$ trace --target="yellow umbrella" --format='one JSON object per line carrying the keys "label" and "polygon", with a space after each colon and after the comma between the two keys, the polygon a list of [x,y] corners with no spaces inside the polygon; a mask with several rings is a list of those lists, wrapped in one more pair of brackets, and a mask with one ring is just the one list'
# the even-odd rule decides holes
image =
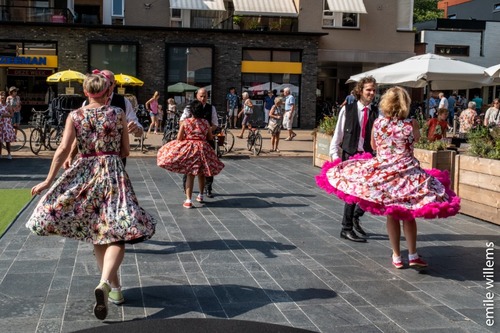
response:
{"label": "yellow umbrella", "polygon": [[47,77],[46,81],[50,83],[67,82],[68,82],[70,88],[71,86],[71,81],[77,81],[81,83],[85,79],[85,75],[77,71],[69,70],[65,70],[63,71],[57,72]]}
{"label": "yellow umbrella", "polygon": [[117,85],[120,85],[120,87],[124,86],[141,86],[145,83],[144,82],[137,78],[133,76],[125,74],[115,74],[115,81]]}

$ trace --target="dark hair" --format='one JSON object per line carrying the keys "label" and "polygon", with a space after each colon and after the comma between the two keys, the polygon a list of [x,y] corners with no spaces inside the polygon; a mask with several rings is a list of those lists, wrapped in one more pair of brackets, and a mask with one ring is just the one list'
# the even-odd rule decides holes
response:
{"label": "dark hair", "polygon": [[203,116],[203,105],[200,101],[196,100],[195,100],[190,103],[190,105],[191,111],[194,118],[202,118]]}

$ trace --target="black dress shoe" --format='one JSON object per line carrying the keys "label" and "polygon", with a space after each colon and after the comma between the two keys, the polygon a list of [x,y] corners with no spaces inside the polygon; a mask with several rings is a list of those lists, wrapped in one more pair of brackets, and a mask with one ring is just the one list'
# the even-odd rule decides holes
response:
{"label": "black dress shoe", "polygon": [[340,234],[340,237],[351,241],[358,242],[366,242],[366,239],[358,237],[356,233],[352,230],[346,231],[347,230],[342,230]]}
{"label": "black dress shoe", "polygon": [[353,226],[354,230],[358,232],[360,234],[364,236],[367,236],[367,234],[362,228],[360,224],[359,218],[353,218]]}
{"label": "black dress shoe", "polygon": [[208,190],[207,193],[207,197],[209,198],[213,198],[214,196],[211,190]]}

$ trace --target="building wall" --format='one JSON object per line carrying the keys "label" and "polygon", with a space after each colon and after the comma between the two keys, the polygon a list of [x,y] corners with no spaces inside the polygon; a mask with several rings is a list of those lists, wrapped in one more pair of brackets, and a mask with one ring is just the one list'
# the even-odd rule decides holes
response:
{"label": "building wall", "polygon": [[500,11],[494,11],[494,5],[500,2],[497,0],[473,0],[469,1],[465,1],[462,3],[454,5],[449,4],[447,10],[447,18],[451,15],[456,15],[456,19],[465,19],[488,20],[500,20]]}
{"label": "building wall", "polygon": [[[125,0],[125,24],[135,26],[146,26],[169,27],[170,15],[169,1],[147,1]],[[149,9],[144,3],[152,3]]]}
{"label": "building wall", "polygon": [[[315,122],[318,34],[290,34],[263,32],[208,30],[197,30],[112,26],[96,26],[88,27],[68,25],[39,25],[31,24],[17,25],[2,22],[0,28],[0,39],[58,42],[58,52],[59,70],[72,69],[84,72],[88,72],[88,41],[135,42],[139,44],[138,58],[139,62],[137,76],[146,83],[137,89],[138,102],[145,102],[157,89],[165,98],[165,57],[166,43],[202,44],[214,46],[214,75],[212,79],[212,101],[218,110],[225,110],[225,97],[229,86],[241,86],[241,70],[242,48],[277,48],[302,50],[302,62],[303,70],[300,94],[299,128],[314,128]],[[58,84],[59,93],[63,93],[65,84]],[[76,87],[75,91],[81,93],[81,87]]]}

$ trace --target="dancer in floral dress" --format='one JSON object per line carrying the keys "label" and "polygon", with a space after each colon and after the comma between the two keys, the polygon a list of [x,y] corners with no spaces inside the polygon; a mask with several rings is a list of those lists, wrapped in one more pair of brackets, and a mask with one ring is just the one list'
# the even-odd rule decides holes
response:
{"label": "dancer in floral dress", "polygon": [[[93,314],[100,320],[106,319],[108,299],[117,304],[124,303],[118,271],[125,255],[125,243],[135,243],[149,239],[155,233],[155,222],[151,215],[144,211],[139,205],[130,181],[121,159],[129,154],[129,145],[125,113],[122,109],[108,106],[107,102],[111,92],[109,80],[100,73],[87,76],[83,84],[85,94],[89,97],[89,104],[77,110],[71,112],[67,119],[62,141],[55,154],[46,180],[32,188],[32,195],[39,194],[45,189],[50,188],[41,198],[26,226],[34,233],[41,236],[58,235],[94,244],[95,257],[101,272],[101,280],[95,291],[96,303]],[[75,136],[80,154],[78,159],[51,185],[70,152]]]}
{"label": "dancer in floral dress", "polygon": [[11,107],[7,105],[5,101],[6,97],[3,91],[0,94],[0,159],[2,156],[2,143],[5,143],[6,148],[8,154],[6,158],[10,160],[12,159],[11,152],[11,142],[16,142],[16,137],[15,130],[12,124],[12,117],[13,115],[11,111]]}
{"label": "dancer in floral dress", "polygon": [[161,147],[157,156],[157,165],[170,171],[187,175],[185,191],[186,199],[183,205],[186,208],[192,208],[192,202],[191,200],[194,182],[194,177],[198,175],[198,181],[200,192],[196,199],[200,203],[204,202],[204,193],[205,177],[215,176],[224,168],[224,164],[219,160],[214,150],[206,140],[213,140],[209,122],[203,118],[203,104],[196,99],[190,106],[193,117],[185,119],[180,126],[177,139],[170,142]]}
{"label": "dancer in floral dress", "polygon": [[413,143],[419,139],[419,130],[416,120],[407,119],[411,100],[406,90],[400,87],[395,87],[388,90],[381,99],[379,106],[384,116],[375,120],[371,142],[372,146],[376,151],[376,157],[357,155],[352,159],[343,162],[339,159],[325,164],[320,175],[316,177],[317,184],[329,193],[333,193],[348,203],[358,203],[362,209],[376,215],[387,215],[387,229],[393,253],[392,258],[393,265],[397,268],[404,268],[400,253],[400,220],[402,220],[409,253],[409,266],[417,268],[427,267],[427,263],[417,254],[416,243],[417,228],[415,218],[443,218],[457,214],[460,208],[460,199],[449,188],[450,182],[448,171],[433,170],[423,171],[413,154]]}

